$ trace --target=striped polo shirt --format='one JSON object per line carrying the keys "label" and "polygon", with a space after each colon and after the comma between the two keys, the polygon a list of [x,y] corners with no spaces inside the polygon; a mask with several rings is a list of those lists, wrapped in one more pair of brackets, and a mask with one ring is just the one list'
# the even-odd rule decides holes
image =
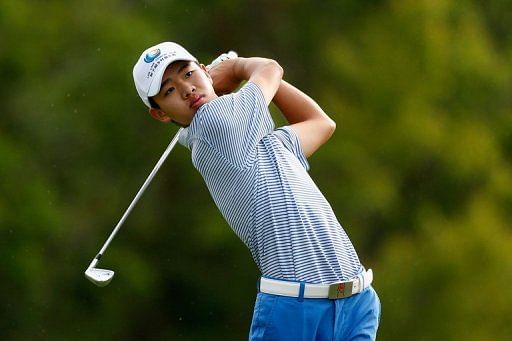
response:
{"label": "striped polo shirt", "polygon": [[360,272],[362,267],[351,242],[335,216],[329,204],[308,174],[309,165],[302,151],[298,138],[292,128],[286,126],[276,130],[262,92],[256,84],[248,82],[238,92],[212,100],[199,108],[190,126],[180,134],[180,143],[190,149],[193,164],[203,177],[214,201],[233,230],[249,249],[263,276],[286,280],[291,280],[325,284],[352,278]]}

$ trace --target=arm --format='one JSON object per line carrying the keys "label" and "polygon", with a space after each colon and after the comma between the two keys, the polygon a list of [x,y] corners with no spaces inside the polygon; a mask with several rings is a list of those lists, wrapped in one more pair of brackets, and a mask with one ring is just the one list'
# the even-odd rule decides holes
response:
{"label": "arm", "polygon": [[262,91],[267,105],[271,102],[282,80],[283,70],[279,64],[275,61],[270,59],[253,57],[254,58],[240,58],[226,60],[212,67],[209,73],[212,78],[215,91],[219,94],[231,93],[243,80],[247,80],[256,84]]}
{"label": "arm", "polygon": [[322,109],[313,99],[292,85],[282,80],[273,100],[274,104],[279,108],[298,137],[305,156],[309,157],[332,136],[336,127],[335,123]]}

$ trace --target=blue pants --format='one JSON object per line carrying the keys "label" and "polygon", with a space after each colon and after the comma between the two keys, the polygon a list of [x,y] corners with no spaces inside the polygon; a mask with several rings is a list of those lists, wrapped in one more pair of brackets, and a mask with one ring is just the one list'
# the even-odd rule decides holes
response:
{"label": "blue pants", "polygon": [[327,299],[299,298],[273,295],[259,292],[257,296],[253,316],[249,339],[250,341],[261,340],[289,341],[336,340],[375,340],[380,317],[380,301],[374,289],[370,286],[362,292],[347,298],[334,300]]}

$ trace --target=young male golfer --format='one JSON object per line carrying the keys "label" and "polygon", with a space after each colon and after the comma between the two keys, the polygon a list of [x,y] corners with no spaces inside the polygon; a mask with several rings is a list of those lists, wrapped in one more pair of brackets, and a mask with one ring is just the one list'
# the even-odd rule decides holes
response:
{"label": "young male golfer", "polygon": [[[335,129],[335,124],[311,98],[282,79],[283,70],[277,62],[262,58],[233,58],[218,63],[209,70],[181,46],[170,42],[163,42],[144,51],[134,67],[133,74],[138,93],[154,118],[163,122],[173,122],[185,128],[180,136],[180,143],[190,149],[193,163],[202,176],[217,206],[233,230],[249,249],[262,275],[255,304],[249,340],[375,340],[380,314],[380,304],[377,294],[371,286],[372,272],[362,266],[351,242],[335,216],[329,204],[307,173],[309,167],[307,158],[329,139]],[[267,106],[272,101],[279,108],[290,125],[276,129]],[[248,81],[236,92],[232,93],[243,81]]]}

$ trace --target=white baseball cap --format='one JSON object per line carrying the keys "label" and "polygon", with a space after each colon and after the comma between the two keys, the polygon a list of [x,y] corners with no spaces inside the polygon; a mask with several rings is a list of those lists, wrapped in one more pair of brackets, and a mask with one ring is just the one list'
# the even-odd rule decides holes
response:
{"label": "white baseball cap", "polygon": [[198,62],[197,59],[181,46],[172,42],[163,42],[147,49],[143,52],[135,65],[133,69],[133,75],[136,88],[139,95],[144,103],[149,107],[151,106],[148,98],[156,95],[160,90],[162,78],[167,66],[176,61],[193,61]]}

